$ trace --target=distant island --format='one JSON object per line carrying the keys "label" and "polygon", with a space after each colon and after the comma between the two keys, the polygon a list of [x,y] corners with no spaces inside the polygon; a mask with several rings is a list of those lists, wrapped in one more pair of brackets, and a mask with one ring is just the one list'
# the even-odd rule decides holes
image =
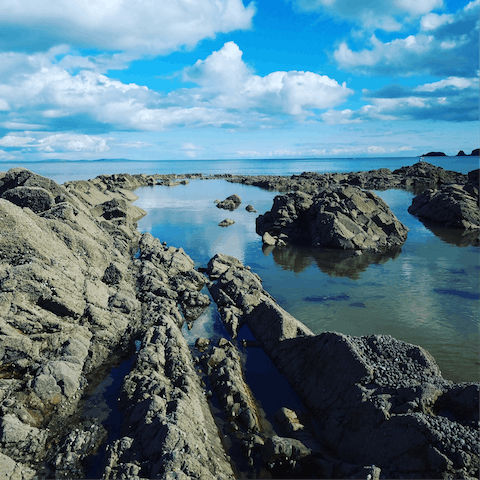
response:
{"label": "distant island", "polygon": [[[448,156],[443,152],[428,152],[430,153],[423,154],[422,157],[439,157]],[[479,156],[480,154],[480,149],[476,148],[478,149],[474,149],[470,155],[466,155],[464,151],[460,150],[456,156]]]}

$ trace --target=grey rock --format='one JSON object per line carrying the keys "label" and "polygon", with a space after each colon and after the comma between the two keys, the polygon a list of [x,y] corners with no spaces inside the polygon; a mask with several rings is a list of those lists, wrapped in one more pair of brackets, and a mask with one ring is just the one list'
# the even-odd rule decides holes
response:
{"label": "grey rock", "polygon": [[20,186],[7,190],[1,197],[21,207],[27,207],[36,213],[48,210],[54,202],[54,199],[48,191],[40,187],[34,187]]}
{"label": "grey rock", "polygon": [[218,225],[222,227],[227,227],[232,225],[236,222],[234,220],[230,219],[227,218],[227,219],[222,220]]}
{"label": "grey rock", "polygon": [[329,247],[360,250],[384,250],[402,245],[406,239],[408,230],[393,214],[386,203],[373,193],[353,186],[330,186],[312,196],[302,192],[297,192],[275,197],[272,210],[256,219],[256,232],[261,235],[268,233],[275,237],[283,233],[293,243],[312,245],[318,247]]}
{"label": "grey rock", "polygon": [[247,205],[245,209],[247,210],[245,211],[252,212],[257,212],[257,210],[251,205]]}
{"label": "grey rock", "polygon": [[228,210],[232,211],[238,208],[241,203],[241,199],[238,195],[234,194],[221,201],[216,204],[217,208],[225,209]]}

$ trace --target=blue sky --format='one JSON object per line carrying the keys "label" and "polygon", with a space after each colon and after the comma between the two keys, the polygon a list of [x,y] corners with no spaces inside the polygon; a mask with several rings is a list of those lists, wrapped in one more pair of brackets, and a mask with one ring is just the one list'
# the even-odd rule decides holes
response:
{"label": "blue sky", "polygon": [[454,156],[461,148],[468,154],[479,145],[479,1],[441,0],[255,0],[111,0],[53,1],[24,0],[0,2],[0,161],[120,158],[135,159],[190,159],[385,156],[416,156],[435,149]]}

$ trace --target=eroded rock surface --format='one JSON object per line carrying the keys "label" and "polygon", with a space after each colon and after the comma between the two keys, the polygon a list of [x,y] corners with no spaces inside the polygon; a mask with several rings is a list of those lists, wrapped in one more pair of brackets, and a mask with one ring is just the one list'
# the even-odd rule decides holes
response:
{"label": "eroded rock surface", "polygon": [[[379,251],[402,245],[406,239],[408,230],[393,214],[386,203],[375,194],[353,186],[332,186],[321,190],[315,195],[298,192],[276,196],[271,210],[257,218],[256,225],[257,233],[264,236],[264,243],[277,246],[279,241],[296,244],[312,245],[318,247],[332,247],[344,249],[367,250]],[[270,234],[265,238],[266,233]]]}
{"label": "eroded rock surface", "polygon": [[241,198],[236,194],[233,194],[224,200],[217,203],[216,204],[217,208],[225,209],[228,210],[232,211],[236,209],[240,206],[241,202]]}
{"label": "eroded rock surface", "polygon": [[440,189],[436,190],[429,189],[413,199],[412,204],[407,210],[412,214],[424,219],[431,220],[448,226],[470,230],[480,228],[479,173],[478,169],[468,173],[469,181],[465,184],[451,184],[442,186]]}
{"label": "eroded rock surface", "polygon": [[[194,263],[182,249],[164,246],[150,235],[139,235],[136,221],[146,213],[131,203],[137,198],[131,190],[141,186],[157,184],[161,177],[121,174],[61,185],[19,167],[0,174],[0,468],[6,479],[29,478],[81,478],[85,476],[83,460],[97,451],[107,434],[103,425],[82,419],[81,400],[86,389],[93,390],[111,368],[134,351],[134,340],[142,338],[155,323],[166,325],[163,316],[169,319],[169,335],[178,339],[182,354],[175,360],[177,367],[183,369],[188,349],[179,330],[185,321],[192,323],[209,304],[209,297],[200,291],[208,280],[194,269]],[[203,403],[201,408],[209,418],[197,421],[214,423],[202,394],[193,389]],[[220,442],[216,439],[208,437],[208,443]],[[164,374],[176,381],[172,372]],[[145,471],[154,467],[141,465]],[[134,257],[139,248],[140,257]]]}
{"label": "eroded rock surface", "polygon": [[380,471],[386,478],[475,478],[479,472],[479,445],[480,437],[478,427],[479,383],[454,384],[444,379],[432,356],[422,348],[384,335],[356,337],[330,332],[315,335],[280,307],[263,289],[256,276],[232,257],[217,255],[210,261],[208,271],[215,283],[211,288],[213,297],[223,297],[225,307],[236,307],[238,321],[247,325],[280,370],[314,414],[318,425],[318,441],[328,449],[312,458],[320,473],[328,478],[358,478],[370,467],[377,477]]}

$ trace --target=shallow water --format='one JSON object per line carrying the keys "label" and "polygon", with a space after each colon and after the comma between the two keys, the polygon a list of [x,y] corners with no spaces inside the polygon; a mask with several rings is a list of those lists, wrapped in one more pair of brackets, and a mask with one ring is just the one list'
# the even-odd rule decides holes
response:
{"label": "shallow water", "polygon": [[[135,204],[149,212],[139,223],[139,230],[150,233],[171,245],[182,246],[198,266],[204,266],[215,253],[224,253],[236,256],[261,276],[265,288],[288,311],[316,333],[332,330],[353,335],[386,334],[424,347],[434,356],[446,378],[456,381],[479,381],[479,248],[470,246],[461,246],[463,241],[460,233],[436,227],[433,231],[406,211],[413,198],[412,193],[401,190],[378,192],[401,221],[410,229],[407,240],[401,249],[382,256],[366,254],[357,257],[333,250],[296,247],[263,251],[261,238],[255,232],[255,217],[270,209],[275,193],[255,187],[229,183],[222,180],[192,180],[189,185],[173,187],[143,187],[135,192],[140,198]],[[236,192],[242,199],[242,204],[234,213],[216,208],[213,200],[222,199]],[[212,336],[212,329],[208,311],[194,328],[195,335]],[[224,228],[217,226],[225,218],[236,220],[234,225]],[[245,210],[246,204],[252,204],[259,212],[251,214]]]}

